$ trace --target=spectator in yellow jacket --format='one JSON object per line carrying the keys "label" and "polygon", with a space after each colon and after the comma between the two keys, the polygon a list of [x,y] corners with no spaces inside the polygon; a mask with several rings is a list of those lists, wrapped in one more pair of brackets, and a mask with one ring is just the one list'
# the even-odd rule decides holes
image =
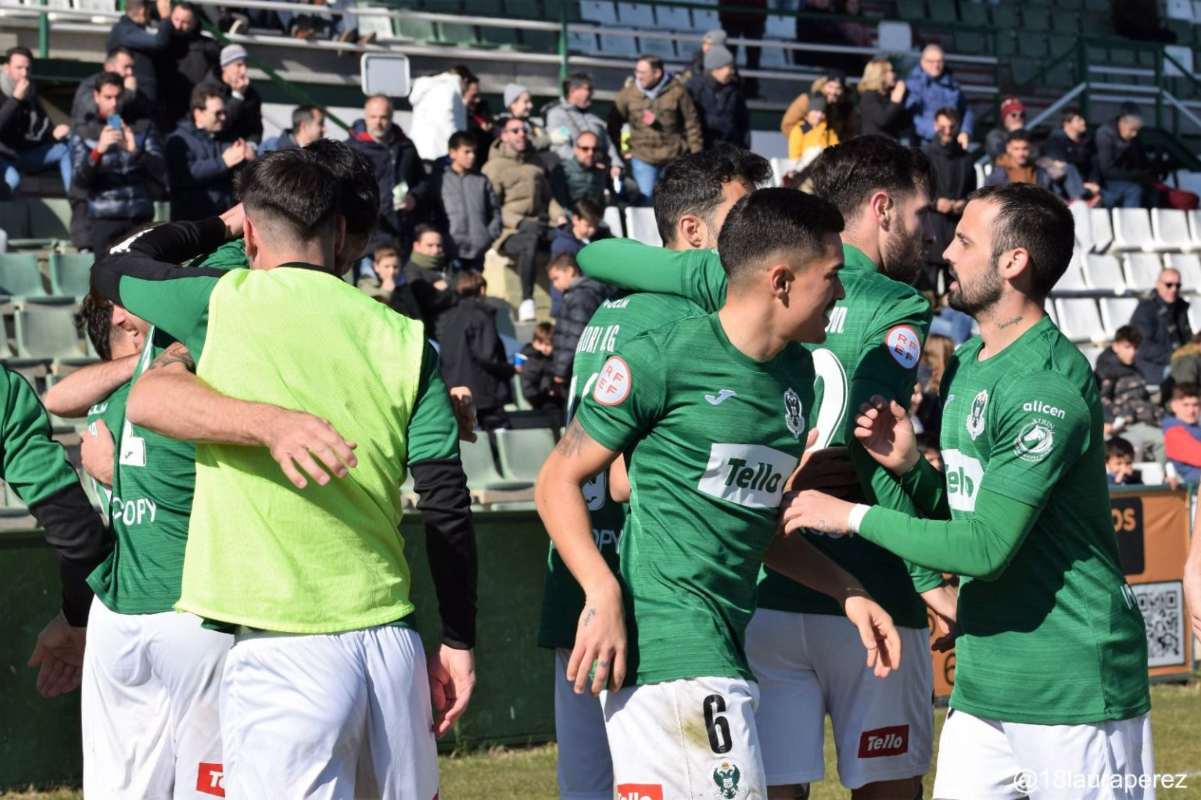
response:
{"label": "spectator in yellow jacket", "polygon": [[797,169],[801,168],[814,159],[825,148],[839,144],[840,140],[838,134],[828,126],[826,115],[826,102],[823,96],[817,95],[810,98],[808,110],[803,120],[792,128],[788,135],[789,158],[798,160]]}

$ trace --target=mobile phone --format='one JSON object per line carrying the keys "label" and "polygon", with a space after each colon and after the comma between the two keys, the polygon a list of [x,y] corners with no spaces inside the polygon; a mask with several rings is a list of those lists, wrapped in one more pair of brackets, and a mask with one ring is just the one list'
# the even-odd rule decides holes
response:
{"label": "mobile phone", "polygon": [[109,127],[119,131],[123,128],[123,121],[119,114],[113,114],[108,117],[108,123]]}

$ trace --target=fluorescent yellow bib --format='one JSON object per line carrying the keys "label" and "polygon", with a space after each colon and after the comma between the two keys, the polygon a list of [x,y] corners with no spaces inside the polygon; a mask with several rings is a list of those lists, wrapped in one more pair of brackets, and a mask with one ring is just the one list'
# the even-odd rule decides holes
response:
{"label": "fluorescent yellow bib", "polygon": [[400,487],[406,475],[408,424],[416,403],[424,336],[421,323],[401,315],[330,274],[309,269],[287,267],[270,270],[234,270],[220,280],[211,294],[205,345],[196,374],[220,393],[245,400],[272,404],[324,417],[345,439],[357,443],[358,464],[347,477],[321,487],[311,480],[304,490],[294,488],[265,448],[202,444],[197,447],[196,484],[178,608],[211,619],[269,630],[300,633],[338,632],[392,622],[411,613],[410,576],[398,527],[401,518]]}

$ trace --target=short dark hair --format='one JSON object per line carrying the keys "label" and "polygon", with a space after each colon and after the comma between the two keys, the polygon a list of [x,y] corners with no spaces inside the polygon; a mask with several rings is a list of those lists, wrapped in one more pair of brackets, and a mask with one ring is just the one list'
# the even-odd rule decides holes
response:
{"label": "short dark hair", "polygon": [[173,2],[173,6],[172,11],[176,8],[181,8],[190,12],[199,19],[200,15],[197,6],[186,0],[180,0],[177,2]]}
{"label": "short dark hair", "polygon": [[462,297],[475,297],[480,295],[482,290],[486,289],[487,283],[482,274],[472,270],[461,270],[458,275],[454,287],[456,294]]}
{"label": "short dark hair", "polygon": [[95,79],[93,91],[98,92],[105,86],[116,86],[119,91],[124,91],[124,81],[121,75],[114,72],[104,71]]}
{"label": "short dark hair", "polygon": [[564,82],[564,95],[568,95],[571,91],[584,86],[591,87],[595,86],[591,77],[588,73],[576,72],[569,75]]}
{"label": "short dark hair", "polygon": [[855,219],[872,194],[881,190],[898,195],[910,194],[920,190],[930,193],[932,171],[929,159],[920,150],[904,146],[886,136],[867,135],[856,137],[824,150],[805,171],[805,177],[811,187],[811,193],[832,203],[847,221]]}
{"label": "short dark hair", "polygon": [[1073,105],[1069,105],[1062,109],[1060,119],[1061,125],[1065,124],[1078,117],[1084,118],[1080,107]]}
{"label": "short dark hair", "polygon": [[563,269],[572,270],[576,272],[581,272],[580,268],[576,258],[573,254],[563,252],[554,257],[547,265],[548,272],[552,270]]}
{"label": "short dark hair", "polygon": [[237,178],[238,196],[252,219],[261,214],[282,223],[291,234],[301,241],[310,241],[330,232],[340,208],[341,182],[313,150],[306,148],[273,151],[244,165]]}
{"label": "short dark hair", "polygon": [[945,106],[938,109],[935,114],[935,120],[939,117],[945,117],[950,119],[957,124],[960,122],[960,116],[958,112],[955,108],[949,106]]}
{"label": "short dark hair", "polygon": [[840,233],[844,226],[843,217],[833,205],[820,197],[784,188],[766,188],[757,190],[738,201],[731,210],[720,232],[718,248],[723,266],[732,282],[762,266],[764,260],[778,253],[787,251],[803,259],[812,258],[823,250],[827,235]]}
{"label": "short dark hair", "polygon": [[320,108],[314,105],[306,105],[297,106],[293,111],[291,117],[292,126],[294,132],[298,130],[301,125],[312,120],[315,114],[320,111]]}
{"label": "short dark hair", "polygon": [[683,155],[669,163],[660,173],[653,200],[657,228],[664,244],[671,245],[675,240],[678,221],[685,214],[694,214],[709,218],[723,199],[722,186],[729,181],[745,181],[753,186],[771,179],[771,164],[761,156],[728,144],[720,144],[701,152]]}
{"label": "short dark hair", "polygon": [[1031,134],[1026,128],[1019,128],[1008,133],[1006,137],[1006,144],[1017,141],[1024,141],[1028,143],[1031,141]]}
{"label": "short dark hair", "polygon": [[551,322],[544,321],[536,324],[532,333],[532,341],[548,343],[552,341],[554,326]]}
{"label": "short dark hair", "polygon": [[999,207],[993,228],[993,259],[998,258],[1004,251],[1020,247],[1028,251],[1031,263],[1031,288],[1034,300],[1043,301],[1066,270],[1072,257],[1075,235],[1074,220],[1065,203],[1054,194],[1033,184],[1012,183],[1004,185],[984,187],[973,192],[967,199],[993,202]]}
{"label": "short dark hair", "polygon": [[413,233],[414,238],[413,239],[414,242],[419,242],[424,235],[428,233],[438,233],[441,237],[441,231],[437,228],[428,224],[422,223],[415,226]]}
{"label": "short dark hair", "polygon": [[110,49],[106,54],[105,61],[109,61],[118,55],[126,55],[132,58],[132,53],[128,48],[121,46]]}
{"label": "short dark hair", "polygon": [[664,62],[660,57],[649,54],[642,54],[637,57],[636,62],[646,62],[652,69],[662,71],[664,68]]}
{"label": "short dark hair", "polygon": [[1133,460],[1135,453],[1132,443],[1126,439],[1122,437],[1115,436],[1106,441],[1106,458],[1119,457],[1128,457]]}
{"label": "short dark hair", "polygon": [[1131,344],[1136,347],[1140,345],[1142,341],[1142,336],[1138,329],[1131,325],[1125,325],[1118,328],[1115,333],[1114,338],[1114,343],[1123,342]]}
{"label": "short dark hair", "polygon": [[370,163],[365,157],[344,143],[328,139],[320,139],[303,148],[315,154],[333,175],[339,184],[338,212],[344,217],[348,236],[367,238],[376,227],[380,201],[378,180]]}
{"label": "short dark hair", "polygon": [[190,99],[190,111],[205,110],[207,107],[207,101],[211,98],[216,98],[221,99],[224,103],[225,95],[221,90],[212,84],[199,84],[193,89]]}
{"label": "short dark hair", "polygon": [[112,359],[111,347],[112,315],[113,303],[93,289],[83,299],[80,306],[80,317],[82,329],[98,355],[104,362]]}
{"label": "short dark hair", "polygon": [[457,75],[463,83],[467,83],[478,82],[478,77],[474,74],[470,68],[463,64],[457,64],[450,67],[448,71]]}
{"label": "short dark hair", "polygon": [[598,225],[603,221],[604,210],[593,201],[587,198],[582,198],[576,202],[572,213],[576,216],[586,220],[594,226]]}
{"label": "short dark hair", "polygon": [[1201,390],[1196,383],[1177,383],[1172,386],[1171,400],[1175,400],[1184,398],[1201,397]]}
{"label": "short dark hair", "polygon": [[33,55],[30,49],[26,47],[17,45],[9,48],[4,54],[4,62],[6,63],[15,55],[21,55],[33,62]]}
{"label": "short dark hair", "polygon": [[453,133],[448,140],[448,150],[455,150],[465,146],[469,146],[474,147],[475,143],[474,138],[470,132],[461,130]]}

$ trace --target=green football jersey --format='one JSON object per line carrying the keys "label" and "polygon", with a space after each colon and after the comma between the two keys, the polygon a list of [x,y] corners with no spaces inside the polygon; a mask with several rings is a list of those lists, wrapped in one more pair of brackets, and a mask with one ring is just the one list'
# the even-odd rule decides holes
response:
{"label": "green football jersey", "polygon": [[[678,296],[640,293],[606,301],[599,307],[580,336],[575,355],[568,399],[568,419],[579,405],[582,396],[590,391],[608,356],[635,336],[649,329],[657,328],[669,321],[705,313],[697,306]],[[550,648],[573,648],[577,625],[584,606],[583,592],[551,543],[549,550],[538,641],[540,646]],[[618,567],[618,544],[625,518],[624,505],[613,500],[608,490],[607,473],[603,472],[583,485],[595,541],[601,553],[616,574]]]}
{"label": "green football jersey", "polygon": [[[816,404],[807,408],[809,425],[820,430],[818,446],[849,445],[867,501],[912,514],[916,510],[897,479],[868,456],[849,433],[855,417],[851,412],[876,393],[894,399],[907,407],[916,379],[916,370],[931,317],[930,305],[914,288],[883,276],[860,250],[844,243],[844,268],[839,272],[846,293],[831,312],[825,343],[805,346],[812,352],[817,377]],[[578,258],[588,275],[628,288],[675,293],[710,311],[724,303],[728,280],[717,253],[709,249],[675,253],[624,240],[605,240],[585,248]],[[857,578],[899,625],[923,629],[927,623],[925,606],[917,592],[936,588],[942,577],[932,570],[908,566],[896,556],[864,539],[809,534],[810,541]],[[765,569],[758,596],[759,606],[783,611],[843,615],[837,601]]]}
{"label": "green football jersey", "polygon": [[629,634],[629,683],[645,684],[697,677],[753,678],[744,653],[745,628],[754,609],[757,578],[767,548],[775,534],[784,483],[800,458],[806,437],[805,413],[813,404],[813,365],[807,350],[793,343],[768,362],[756,362],[731,345],[716,314],[690,317],[632,338],[608,358],[574,418],[587,434],[608,449],[633,454],[629,469],[632,493],[628,516],[620,544],[620,574]]}
{"label": "green football jersey", "polygon": [[[89,408],[86,417],[89,432],[94,435],[99,435],[95,423],[103,422],[113,443],[114,451],[116,451],[125,414],[125,408],[132,382],[127,382],[112,392],[109,397]],[[82,478],[101,502],[100,512],[106,526],[110,525],[110,509],[112,494],[111,488],[103,484],[85,471]]]}
{"label": "green football jersey", "polygon": [[[111,505],[111,527],[117,543],[108,559],[89,577],[89,583],[105,606],[118,613],[138,614],[170,611],[180,595],[180,583],[195,481],[195,444],[172,439],[131,423],[122,414],[119,420],[107,421],[117,442]],[[164,336],[151,330],[133,379],[141,375],[163,349]],[[132,381],[113,394],[128,393]]]}
{"label": "green football jersey", "polygon": [[[952,706],[988,719],[1045,724],[1078,724],[1131,718],[1149,710],[1145,623],[1123,575],[1108,503],[1102,409],[1094,377],[1086,359],[1046,317],[1003,350],[980,362],[981,339],[973,339],[961,346],[945,375],[941,441],[945,472],[945,503],[952,521],[918,523],[903,555],[931,566],[954,555],[989,546],[966,524],[981,513],[986,524],[1028,516],[1034,522],[993,571],[962,580],[959,594],[957,660]],[[871,510],[860,525],[860,533],[888,546],[907,536],[887,511]],[[959,527],[957,544],[946,532]]]}

